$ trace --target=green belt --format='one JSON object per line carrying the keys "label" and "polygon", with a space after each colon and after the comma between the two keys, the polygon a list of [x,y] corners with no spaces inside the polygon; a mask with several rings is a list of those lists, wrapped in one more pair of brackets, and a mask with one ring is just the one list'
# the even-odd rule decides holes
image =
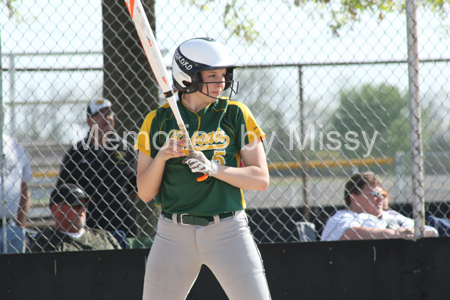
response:
{"label": "green belt", "polygon": [[[177,222],[182,224],[183,225],[190,225],[205,226],[209,225],[209,223],[214,221],[214,217],[212,216],[204,216],[200,217],[196,216],[192,216],[187,214],[177,214]],[[234,212],[226,212],[228,213],[223,213],[218,215],[220,220],[234,215]],[[165,217],[172,220],[172,214],[164,212],[163,213],[164,217]]]}

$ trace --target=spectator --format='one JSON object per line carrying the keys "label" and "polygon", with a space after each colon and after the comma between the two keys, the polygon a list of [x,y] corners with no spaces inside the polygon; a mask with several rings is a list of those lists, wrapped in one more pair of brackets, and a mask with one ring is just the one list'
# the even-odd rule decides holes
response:
{"label": "spectator", "polygon": [[[349,210],[340,210],[328,220],[322,234],[321,241],[344,240],[378,239],[401,238],[412,238],[414,231],[414,221],[393,210],[384,211],[388,203],[384,201],[383,192],[381,181],[378,176],[371,172],[354,174],[345,186],[344,198]],[[438,236],[436,231],[433,227],[425,226],[424,237],[434,237]]]}
{"label": "spectator", "polygon": [[[25,252],[26,239],[25,238],[25,230],[27,217],[30,207],[30,191],[27,183],[32,177],[29,161],[24,150],[16,139],[3,133],[2,149],[2,153],[4,158],[4,185],[3,183],[4,191],[0,190],[1,193],[0,198],[6,200],[0,206],[0,253],[21,253]],[[3,107],[0,126],[3,126],[3,117],[5,110]],[[4,247],[5,243],[4,238],[4,232],[6,229],[6,250]]]}
{"label": "spectator", "polygon": [[106,99],[96,99],[89,103],[87,109],[87,123],[90,129],[87,137],[70,148],[63,160],[57,185],[71,183],[78,185],[88,194],[92,201],[88,213],[87,225],[91,228],[101,228],[109,231],[118,230],[124,231],[129,238],[136,235],[136,219],[135,203],[138,199],[136,188],[136,179],[137,157],[136,152],[131,144],[120,138],[114,130],[115,124],[114,113],[111,108],[111,102]]}
{"label": "spectator", "polygon": [[100,229],[91,229],[86,226],[86,209],[89,204],[89,197],[77,186],[73,184],[69,184],[59,186],[52,192],[50,202],[51,211],[55,221],[55,228],[48,227],[41,232],[34,238],[30,244],[30,248],[32,252],[54,252],[71,251],[122,249],[110,232]]}

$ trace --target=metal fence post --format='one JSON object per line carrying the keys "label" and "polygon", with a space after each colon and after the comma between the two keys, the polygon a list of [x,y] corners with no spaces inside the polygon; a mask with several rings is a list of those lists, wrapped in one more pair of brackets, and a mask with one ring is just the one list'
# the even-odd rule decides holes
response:
{"label": "metal fence post", "polygon": [[399,151],[395,153],[394,166],[395,177],[396,187],[396,202],[399,203],[405,203],[407,202],[406,193],[406,189],[405,178],[406,174],[405,161],[405,153],[400,151]]}
{"label": "metal fence post", "polygon": [[1,180],[1,187],[2,217],[2,225],[3,245],[4,253],[7,253],[7,240],[6,219],[4,216],[6,216],[6,203],[4,187],[4,164],[3,141],[3,125],[4,121],[3,98],[3,70],[2,61],[3,59],[2,54],[1,29],[0,31],[0,107],[0,162],[1,168],[0,172]]}
{"label": "metal fence post", "polygon": [[[305,220],[308,221],[310,220],[310,210],[307,195],[307,167],[305,153],[304,155],[305,150],[304,149],[299,153],[301,153],[302,175],[302,181],[303,207],[303,215]],[[298,64],[299,88],[300,114],[301,139],[305,140],[305,126],[304,122],[305,118],[304,109],[303,88],[302,81],[302,66]]]}
{"label": "metal fence post", "polygon": [[415,0],[406,0],[407,27],[408,61],[409,89],[410,130],[410,138],[411,160],[412,186],[413,214],[415,225],[414,238],[423,237],[425,219],[424,194],[423,187],[423,158],[422,147],[421,124],[420,99],[419,88],[419,68],[418,45],[417,20],[417,4]]}
{"label": "metal fence post", "polygon": [[16,130],[15,117],[15,64],[15,55],[11,53],[9,57],[9,70],[10,90],[9,92],[10,96],[10,105],[11,109],[10,113],[11,117],[10,131],[13,136]]}

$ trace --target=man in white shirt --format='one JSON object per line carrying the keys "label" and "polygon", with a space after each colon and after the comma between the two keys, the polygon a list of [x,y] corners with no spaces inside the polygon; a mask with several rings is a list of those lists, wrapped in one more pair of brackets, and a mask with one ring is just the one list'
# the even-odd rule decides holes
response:
{"label": "man in white shirt", "polygon": [[[0,208],[0,253],[21,253],[25,252],[26,239],[25,238],[25,229],[27,217],[30,206],[30,192],[27,183],[32,177],[29,161],[23,149],[17,140],[7,135],[3,135],[2,152],[4,154],[3,165],[3,176],[0,176],[0,185],[3,178],[4,180],[3,185],[4,189],[1,193],[0,197],[1,201]],[[4,247],[6,237],[6,248]]]}
{"label": "man in white shirt", "polygon": [[[354,174],[345,186],[344,198],[349,209],[339,211],[328,220],[322,234],[321,241],[346,240],[378,239],[401,238],[412,238],[414,235],[414,221],[392,210],[384,211],[384,195],[380,178],[371,172]],[[438,233],[433,227],[425,226],[424,237],[437,237]]]}

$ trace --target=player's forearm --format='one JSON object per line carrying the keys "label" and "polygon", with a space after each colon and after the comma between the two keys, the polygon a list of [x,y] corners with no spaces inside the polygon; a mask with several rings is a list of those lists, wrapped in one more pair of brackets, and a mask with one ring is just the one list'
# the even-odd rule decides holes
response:
{"label": "player's forearm", "polygon": [[378,239],[387,239],[396,237],[396,232],[391,229],[383,229],[360,226],[356,227],[351,227],[346,230],[340,239],[341,240],[355,240]]}
{"label": "player's forearm", "polygon": [[135,203],[137,203],[139,199],[139,195],[137,193],[133,192],[131,195],[132,198]]}
{"label": "player's forearm", "polygon": [[270,180],[263,145],[259,138],[241,149],[240,153],[245,166],[241,168],[224,166],[219,165],[218,173],[215,177],[236,187],[249,190],[258,190],[263,191],[267,189]]}
{"label": "player's forearm", "polygon": [[17,224],[20,228],[21,227],[25,228],[29,210],[30,208],[31,194],[28,186],[27,183],[23,182],[22,184],[22,188],[19,206],[17,214]]}
{"label": "player's forearm", "polygon": [[165,161],[159,159],[156,156],[155,158],[144,171],[137,175],[137,180],[138,192],[139,198],[146,202],[150,201],[156,196],[160,189],[162,181],[163,174],[165,167]]}
{"label": "player's forearm", "polygon": [[424,237],[439,237],[439,235],[436,231],[432,230],[424,230]]}
{"label": "player's forearm", "polygon": [[258,190],[262,191],[266,190],[269,184],[269,176],[268,171],[261,168],[257,166],[247,166],[242,168],[238,168],[219,165],[219,171],[214,177],[230,184],[236,187],[249,190]]}

